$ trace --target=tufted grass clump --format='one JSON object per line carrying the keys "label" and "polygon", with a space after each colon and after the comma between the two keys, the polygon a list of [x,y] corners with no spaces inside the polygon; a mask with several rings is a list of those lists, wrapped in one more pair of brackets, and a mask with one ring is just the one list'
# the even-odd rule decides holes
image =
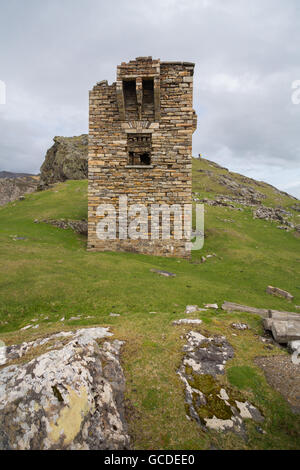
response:
{"label": "tufted grass clump", "polygon": [[249,366],[238,366],[230,367],[227,371],[227,376],[230,383],[236,387],[241,390],[247,389],[256,390],[261,384],[261,379],[254,368]]}

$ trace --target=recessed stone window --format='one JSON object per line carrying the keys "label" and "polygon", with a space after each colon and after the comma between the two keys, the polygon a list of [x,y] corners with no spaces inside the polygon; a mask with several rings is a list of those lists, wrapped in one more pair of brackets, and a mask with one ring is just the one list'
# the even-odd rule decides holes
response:
{"label": "recessed stone window", "polygon": [[137,80],[134,79],[130,80],[124,80],[123,83],[123,89],[124,97],[125,109],[126,119],[133,120],[138,119],[138,107],[137,103],[136,86],[136,81]]}
{"label": "recessed stone window", "polygon": [[151,134],[128,134],[127,139],[128,161],[128,165],[133,166],[147,166],[151,165],[151,149],[152,147]]}
{"label": "recessed stone window", "polygon": [[150,120],[154,120],[154,82],[153,78],[147,79],[143,78],[142,83],[143,96],[142,103],[142,113],[143,119]]}

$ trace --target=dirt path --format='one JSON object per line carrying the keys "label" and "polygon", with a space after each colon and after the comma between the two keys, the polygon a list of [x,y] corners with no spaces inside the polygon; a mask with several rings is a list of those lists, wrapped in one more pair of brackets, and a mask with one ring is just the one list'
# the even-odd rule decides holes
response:
{"label": "dirt path", "polygon": [[291,356],[274,356],[272,357],[264,357],[256,358],[255,362],[264,372],[268,383],[286,399],[290,405],[293,412],[299,414],[300,414],[300,364],[297,365],[292,363]]}

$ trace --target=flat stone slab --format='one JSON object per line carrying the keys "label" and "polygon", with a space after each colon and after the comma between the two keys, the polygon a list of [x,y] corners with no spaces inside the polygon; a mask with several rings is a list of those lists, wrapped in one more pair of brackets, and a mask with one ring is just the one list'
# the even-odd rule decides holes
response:
{"label": "flat stone slab", "polygon": [[222,306],[222,309],[229,312],[243,312],[255,314],[260,316],[264,318],[272,318],[280,320],[300,320],[300,314],[297,312],[288,312],[275,310],[271,309],[257,308],[243,305],[231,302],[225,301]]}
{"label": "flat stone slab", "polygon": [[[75,331],[62,332],[36,341],[14,346],[0,348],[0,356],[7,365],[0,369],[0,449],[34,450],[59,449],[90,450],[112,449],[121,450],[129,448],[129,438],[124,417],[124,402],[125,380],[119,357],[123,342],[116,340],[110,342],[106,341],[99,346],[97,341],[102,340],[112,335],[107,328],[89,328]],[[9,363],[13,360],[23,357],[29,352],[33,353],[35,348],[49,343],[49,351],[21,365]]]}
{"label": "flat stone slab", "polygon": [[175,325],[183,325],[181,324],[188,325],[198,325],[202,324],[202,320],[198,319],[179,319],[181,320],[173,321],[172,324]]}
{"label": "flat stone slab", "polygon": [[289,312],[274,310],[269,310],[269,318],[271,318],[275,320],[287,321],[289,320],[300,321],[300,313],[293,312]]}
{"label": "flat stone slab", "polygon": [[266,292],[272,295],[276,295],[287,299],[288,300],[292,301],[294,298],[294,296],[288,292],[284,290],[277,287],[269,286],[266,288]]}
{"label": "flat stone slab", "polygon": [[238,312],[243,312],[255,314],[260,316],[264,318],[268,317],[269,311],[269,309],[264,309],[246,306],[231,302],[224,301],[223,306],[222,304],[222,309],[226,311],[233,312],[231,311]]}
{"label": "flat stone slab", "polygon": [[285,344],[289,342],[289,341],[300,340],[300,322],[296,321],[282,321],[272,320],[271,329],[275,341],[281,344]]}

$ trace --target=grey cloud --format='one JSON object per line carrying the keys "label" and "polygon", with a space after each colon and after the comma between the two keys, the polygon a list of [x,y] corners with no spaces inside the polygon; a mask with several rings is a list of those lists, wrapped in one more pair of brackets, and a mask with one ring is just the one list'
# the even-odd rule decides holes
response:
{"label": "grey cloud", "polygon": [[54,135],[75,135],[87,131],[88,115],[88,90],[100,79],[115,80],[115,65],[140,55],[150,55],[164,59],[195,61],[195,108],[198,114],[199,127],[193,139],[194,154],[200,153],[232,169],[267,181],[300,196],[299,130],[300,107],[291,103],[291,83],[300,78],[299,46],[300,40],[300,5],[298,0],[283,2],[279,0],[177,0],[115,0],[110,2],[99,0],[11,0],[2,4],[0,23],[0,79],[7,83],[7,105],[0,105],[0,169],[37,172]]}

